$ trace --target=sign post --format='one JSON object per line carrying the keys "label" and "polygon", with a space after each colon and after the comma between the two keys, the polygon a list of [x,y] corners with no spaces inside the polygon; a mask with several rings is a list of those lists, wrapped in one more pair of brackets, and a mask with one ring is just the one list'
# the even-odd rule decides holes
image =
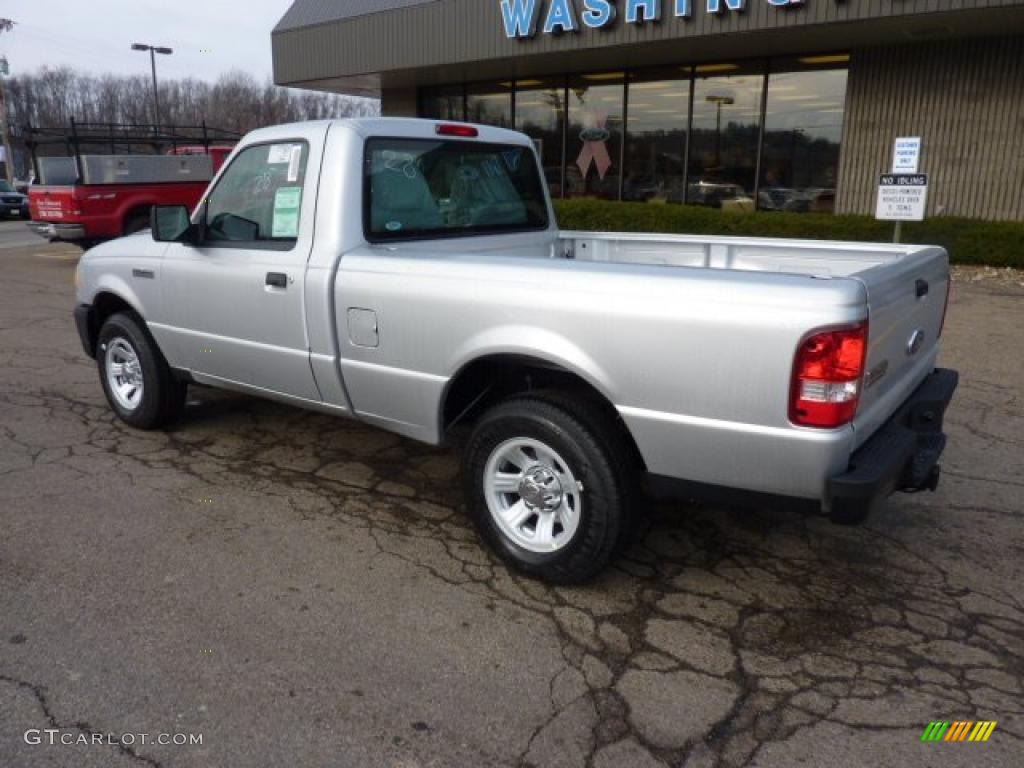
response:
{"label": "sign post", "polygon": [[896,139],[893,154],[892,173],[880,175],[876,212],[876,220],[895,221],[894,234],[894,243],[901,243],[902,221],[924,221],[927,201],[928,185],[928,175],[919,172],[922,143],[921,137],[904,137]]}

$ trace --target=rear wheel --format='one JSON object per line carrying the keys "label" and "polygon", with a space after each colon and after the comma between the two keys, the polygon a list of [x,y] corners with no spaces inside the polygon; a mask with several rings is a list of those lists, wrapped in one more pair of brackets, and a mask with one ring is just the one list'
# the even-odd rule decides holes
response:
{"label": "rear wheel", "polygon": [[494,407],[479,420],[466,446],[463,470],[471,516],[482,537],[510,564],[528,574],[553,583],[578,583],[593,578],[606,566],[626,539],[631,509],[639,499],[639,476],[621,430],[596,403],[552,393],[516,397]]}
{"label": "rear wheel", "polygon": [[179,416],[184,406],[188,384],[176,380],[157,346],[143,326],[131,314],[119,313],[107,319],[99,332],[96,357],[101,380],[108,402],[122,420],[134,427],[142,429],[154,429],[166,425]]}
{"label": "rear wheel", "polygon": [[135,212],[130,215],[126,220],[123,227],[123,234],[126,236],[141,231],[150,227],[150,214],[148,210],[147,211]]}

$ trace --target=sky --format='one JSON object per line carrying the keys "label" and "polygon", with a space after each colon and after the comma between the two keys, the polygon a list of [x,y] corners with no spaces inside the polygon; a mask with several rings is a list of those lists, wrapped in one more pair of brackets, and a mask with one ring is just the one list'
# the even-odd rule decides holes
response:
{"label": "sky", "polygon": [[129,49],[135,42],[174,48],[174,55],[157,57],[158,76],[172,78],[192,77],[214,81],[221,73],[240,68],[262,81],[272,75],[270,32],[292,3],[285,0],[0,0],[0,16],[17,22],[12,32],[0,33],[0,54],[8,58],[11,76],[34,72],[43,66],[55,67],[65,65],[87,73],[150,74],[149,55]]}

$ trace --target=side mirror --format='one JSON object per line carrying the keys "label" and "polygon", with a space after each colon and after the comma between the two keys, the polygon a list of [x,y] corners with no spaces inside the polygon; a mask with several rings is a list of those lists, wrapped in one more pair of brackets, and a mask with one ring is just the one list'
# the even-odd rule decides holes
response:
{"label": "side mirror", "polygon": [[153,239],[158,242],[180,242],[191,241],[193,229],[188,208],[184,206],[172,205],[158,205],[151,208],[151,230]]}

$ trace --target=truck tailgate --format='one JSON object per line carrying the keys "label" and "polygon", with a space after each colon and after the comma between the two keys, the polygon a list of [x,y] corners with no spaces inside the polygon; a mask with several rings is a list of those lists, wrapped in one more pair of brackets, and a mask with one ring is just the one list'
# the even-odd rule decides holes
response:
{"label": "truck tailgate", "polygon": [[34,186],[29,189],[29,202],[31,218],[35,221],[58,223],[77,220],[81,213],[72,186]]}
{"label": "truck tailgate", "polygon": [[869,310],[869,340],[861,405],[854,425],[857,432],[857,446],[864,443],[899,407],[934,369],[948,294],[950,277],[948,257],[942,248],[922,248],[908,252],[904,259],[859,273],[856,277],[866,288]]}

